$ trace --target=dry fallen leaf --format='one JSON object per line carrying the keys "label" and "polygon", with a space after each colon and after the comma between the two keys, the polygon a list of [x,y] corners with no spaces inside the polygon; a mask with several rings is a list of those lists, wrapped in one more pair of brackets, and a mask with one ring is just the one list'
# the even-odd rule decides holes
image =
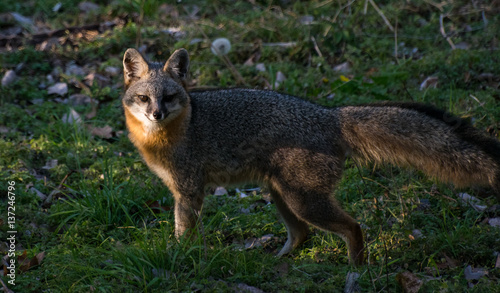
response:
{"label": "dry fallen leaf", "polygon": [[419,291],[423,283],[424,282],[410,272],[406,271],[401,273],[397,274],[396,279],[403,289],[404,292],[409,293],[415,293]]}
{"label": "dry fallen leaf", "polygon": [[112,127],[108,125],[107,125],[103,127],[97,127],[89,126],[87,127],[91,133],[92,135],[101,137],[102,138],[108,139],[112,138],[113,134],[112,136],[113,131]]}
{"label": "dry fallen leaf", "polygon": [[43,260],[45,256],[45,252],[38,253],[35,257],[31,258],[32,259],[27,258],[27,252],[26,249],[20,257],[19,255],[17,261],[19,269],[21,272],[25,272],[33,267],[40,265]]}
{"label": "dry fallen leaf", "polygon": [[171,206],[162,206],[158,200],[150,200],[145,203],[145,206],[150,208],[153,212],[153,213],[158,214],[166,211],[170,211],[172,208]]}
{"label": "dry fallen leaf", "polygon": [[420,86],[420,90],[424,90],[431,87],[433,88],[437,88],[438,82],[438,77],[434,76],[429,76],[422,82]]}
{"label": "dry fallen leaf", "polygon": [[242,283],[240,283],[235,286],[235,292],[248,293],[265,293],[261,289]]}
{"label": "dry fallen leaf", "polygon": [[282,277],[286,276],[288,274],[290,265],[286,262],[283,262],[275,267],[275,269],[279,276]]}
{"label": "dry fallen leaf", "polygon": [[261,246],[265,243],[271,240],[274,235],[272,234],[268,234],[258,238],[252,237],[245,240],[245,249],[250,249]]}

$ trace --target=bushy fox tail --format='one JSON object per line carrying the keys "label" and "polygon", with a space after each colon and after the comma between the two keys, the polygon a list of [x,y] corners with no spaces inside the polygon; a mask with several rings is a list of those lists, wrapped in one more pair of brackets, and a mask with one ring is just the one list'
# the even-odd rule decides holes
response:
{"label": "bushy fox tail", "polygon": [[475,185],[490,185],[495,191],[500,200],[500,142],[494,138],[488,137],[472,126],[469,122],[433,107],[415,103],[383,103],[363,106],[351,106],[339,108],[340,115],[341,132],[353,156],[378,162],[387,162],[399,165],[408,165],[418,169],[445,182],[451,182],[460,187]]}

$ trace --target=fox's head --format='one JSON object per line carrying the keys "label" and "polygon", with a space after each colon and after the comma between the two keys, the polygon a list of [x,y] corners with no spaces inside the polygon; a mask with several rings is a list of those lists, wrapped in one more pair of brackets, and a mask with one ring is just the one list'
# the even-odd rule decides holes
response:
{"label": "fox's head", "polygon": [[160,63],[147,62],[141,54],[136,49],[128,49],[125,53],[123,58],[124,74],[124,82],[126,90],[122,101],[126,111],[127,111],[143,124],[144,130],[150,131],[167,124],[181,114],[186,106],[189,104],[189,97],[185,90],[185,86],[189,63],[189,59],[188,52],[184,49],[177,49],[164,64]]}

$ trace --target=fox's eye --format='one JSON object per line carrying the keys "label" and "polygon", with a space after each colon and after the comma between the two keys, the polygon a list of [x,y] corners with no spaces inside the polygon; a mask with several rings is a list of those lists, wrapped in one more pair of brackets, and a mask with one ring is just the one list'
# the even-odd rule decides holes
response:
{"label": "fox's eye", "polygon": [[149,97],[145,95],[138,95],[137,98],[138,96],[139,100],[143,102],[147,102],[149,99]]}

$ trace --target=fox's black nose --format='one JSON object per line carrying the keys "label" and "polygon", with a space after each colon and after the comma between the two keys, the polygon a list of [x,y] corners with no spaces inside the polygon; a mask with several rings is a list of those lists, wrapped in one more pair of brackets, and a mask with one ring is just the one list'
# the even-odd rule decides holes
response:
{"label": "fox's black nose", "polygon": [[157,111],[153,112],[153,118],[156,120],[161,120],[162,116],[161,112]]}

